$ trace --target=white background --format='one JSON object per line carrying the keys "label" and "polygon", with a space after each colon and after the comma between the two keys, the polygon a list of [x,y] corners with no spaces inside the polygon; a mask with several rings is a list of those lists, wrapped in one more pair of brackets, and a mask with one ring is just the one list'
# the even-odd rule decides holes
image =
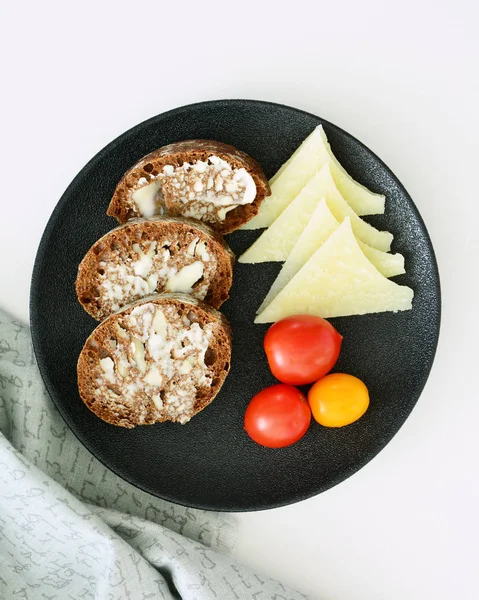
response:
{"label": "white background", "polygon": [[352,133],[384,159],[410,192],[425,220],[437,252],[443,288],[443,323],[437,359],[425,390],[410,419],[386,449],[363,470],[339,486],[311,500],[277,510],[239,516],[242,526],[236,555],[259,571],[276,577],[317,598],[353,600],[478,599],[479,462],[478,323],[478,86],[479,50],[475,1],[367,0],[343,2],[261,2],[117,2],[9,2],[0,8],[1,112],[0,305],[27,320],[30,275],[39,239],[55,204],[75,174],[102,147],[135,123],[176,106],[216,98],[254,98],[289,104],[320,115]]}

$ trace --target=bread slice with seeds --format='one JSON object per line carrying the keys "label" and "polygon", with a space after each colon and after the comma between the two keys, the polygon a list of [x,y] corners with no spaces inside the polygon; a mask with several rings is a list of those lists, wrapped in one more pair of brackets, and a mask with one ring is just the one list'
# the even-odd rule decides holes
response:
{"label": "bread slice with seeds", "polygon": [[271,194],[268,181],[260,165],[250,156],[230,145],[210,140],[188,140],[165,146],[149,154],[140,160],[127,171],[119,183],[106,213],[123,223],[131,218],[152,216],[167,213],[174,216],[190,217],[205,222],[222,235],[237,229],[256,215],[263,199]]}
{"label": "bread slice with seeds", "polygon": [[77,296],[84,309],[97,320],[101,320],[128,304],[153,294],[165,292],[178,292],[189,293],[217,309],[227,299],[232,282],[232,271],[234,255],[222,237],[205,225],[196,221],[171,217],[158,218],[133,220],[109,232],[93,245],[80,263],[76,283]]}
{"label": "bread slice with seeds", "polygon": [[144,301],[135,303],[110,316],[98,326],[88,338],[79,357],[77,369],[79,394],[87,407],[100,418],[109,423],[127,428],[166,421],[185,423],[211,403],[220,390],[230,369],[231,351],[231,329],[223,315],[211,307],[185,294],[161,294]]}

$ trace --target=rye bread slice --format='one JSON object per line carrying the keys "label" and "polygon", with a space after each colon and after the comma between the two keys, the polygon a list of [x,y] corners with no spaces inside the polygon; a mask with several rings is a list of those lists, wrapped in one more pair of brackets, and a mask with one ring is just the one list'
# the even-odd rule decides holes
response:
{"label": "rye bread slice", "polygon": [[231,329],[223,315],[211,307],[184,294],[161,294],[144,301],[135,303],[110,316],[98,326],[88,338],[80,354],[77,368],[79,393],[86,406],[103,421],[126,428],[166,421],[185,423],[211,403],[220,390],[230,369],[231,351]]}
{"label": "rye bread slice", "polygon": [[[205,225],[197,221],[168,217],[159,217],[150,219],[137,219],[129,221],[106,234],[91,247],[79,265],[76,287],[78,299],[86,311],[97,320],[102,320],[126,305],[150,295],[171,291],[186,292],[218,309],[227,298],[232,284],[232,271],[234,255],[222,237]],[[179,272],[187,273],[189,269],[191,276],[181,281]],[[186,267],[187,271],[180,271]]]}
{"label": "rye bread slice", "polygon": [[[117,186],[107,211],[108,215],[123,223],[132,218],[142,216],[131,195],[143,185],[150,183],[162,173],[165,166],[180,167],[185,163],[193,164],[199,161],[207,161],[211,156],[215,156],[229,163],[233,169],[245,169],[253,179],[256,186],[256,195],[253,202],[238,206],[228,212],[223,220],[215,222],[208,222],[208,214],[200,216],[201,220],[207,222],[215,231],[224,234],[234,231],[255,216],[263,199],[271,194],[268,181],[261,167],[252,157],[230,145],[211,140],[187,140],[165,146],[145,156],[127,171]],[[166,184],[156,201],[155,215],[164,212],[177,216],[185,216],[185,205],[175,195],[175,187]]]}

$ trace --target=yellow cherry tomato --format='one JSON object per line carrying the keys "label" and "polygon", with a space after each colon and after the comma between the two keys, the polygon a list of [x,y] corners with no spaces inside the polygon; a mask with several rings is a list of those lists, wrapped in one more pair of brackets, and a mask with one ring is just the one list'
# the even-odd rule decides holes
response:
{"label": "yellow cherry tomato", "polygon": [[308,399],[314,419],[320,424],[327,427],[341,427],[352,423],[360,418],[366,411],[369,405],[369,395],[367,387],[361,380],[351,375],[340,373],[335,373],[326,376],[315,383],[308,393]]}

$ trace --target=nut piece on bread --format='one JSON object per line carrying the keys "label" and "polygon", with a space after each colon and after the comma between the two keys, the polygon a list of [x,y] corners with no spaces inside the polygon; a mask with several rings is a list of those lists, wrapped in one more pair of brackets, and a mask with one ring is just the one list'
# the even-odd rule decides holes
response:
{"label": "nut piece on bread", "polygon": [[187,293],[217,309],[227,299],[232,282],[232,271],[234,255],[222,237],[203,224],[196,221],[171,217],[159,217],[152,219],[140,219],[132,220],[106,234],[91,247],[80,264],[76,284],[77,296],[84,309],[97,320],[102,320],[126,305],[150,295],[165,292],[178,292]]}
{"label": "nut piece on bread", "polygon": [[204,222],[221,234],[232,232],[255,216],[263,199],[271,194],[268,181],[259,164],[245,153],[232,146],[212,140],[188,140],[165,146],[145,156],[126,172],[118,185],[106,213],[122,223],[137,217],[150,217],[163,214],[193,218]]}
{"label": "nut piece on bread", "polygon": [[78,360],[78,384],[80,396],[91,411],[106,422],[127,428],[166,421],[185,423],[210,403],[217,395],[229,371],[231,356],[231,329],[223,315],[209,306],[184,294],[160,294],[145,301],[135,303],[112,315],[100,324],[88,338]]}

